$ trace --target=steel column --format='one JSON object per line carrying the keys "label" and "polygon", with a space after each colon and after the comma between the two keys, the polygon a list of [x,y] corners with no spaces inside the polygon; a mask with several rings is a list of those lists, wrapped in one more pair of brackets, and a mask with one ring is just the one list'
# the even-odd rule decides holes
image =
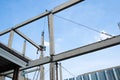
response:
{"label": "steel column", "polygon": [[0,80],[5,80],[5,76],[0,76]]}
{"label": "steel column", "polygon": [[14,35],[14,31],[12,30],[11,30],[8,43],[8,47],[11,48],[12,46],[13,39]]}
{"label": "steel column", "polygon": [[19,67],[17,67],[14,69],[13,78],[12,80],[18,80],[19,71]]}
{"label": "steel column", "polygon": [[[44,80],[44,66],[42,64],[40,67],[40,80]],[[44,32],[42,32],[41,39],[41,45],[44,46]],[[42,60],[44,56],[44,52],[45,51],[41,50],[40,60]]]}
{"label": "steel column", "polygon": [[52,13],[48,15],[48,24],[49,30],[49,34],[50,48],[50,56],[51,60],[50,67],[50,80],[55,80],[55,69],[54,65],[53,58],[55,52],[54,45],[54,34],[53,21],[53,14]]}
{"label": "steel column", "polygon": [[60,80],[62,80],[62,67],[60,62],[59,64],[59,68],[60,76]]}
{"label": "steel column", "polygon": [[58,63],[56,61],[56,80],[58,80]]}
{"label": "steel column", "polygon": [[22,54],[24,55],[22,56],[25,56],[26,46],[26,41],[24,41]]}

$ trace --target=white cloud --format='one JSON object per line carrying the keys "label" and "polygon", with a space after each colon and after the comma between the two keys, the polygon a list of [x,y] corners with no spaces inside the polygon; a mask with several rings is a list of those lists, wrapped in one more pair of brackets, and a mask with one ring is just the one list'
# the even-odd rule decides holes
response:
{"label": "white cloud", "polygon": [[104,40],[108,38],[111,38],[111,36],[107,35],[107,32],[103,30],[102,30],[100,34],[98,34],[100,35],[95,37],[95,38],[97,41]]}
{"label": "white cloud", "polygon": [[60,42],[62,41],[62,38],[58,38],[57,41]]}
{"label": "white cloud", "polygon": [[106,36],[107,31],[106,33],[103,29],[103,31],[101,31],[100,35],[100,39],[102,40],[112,37],[107,35]]}
{"label": "white cloud", "polygon": [[45,41],[44,43],[46,47],[49,47],[49,42]]}

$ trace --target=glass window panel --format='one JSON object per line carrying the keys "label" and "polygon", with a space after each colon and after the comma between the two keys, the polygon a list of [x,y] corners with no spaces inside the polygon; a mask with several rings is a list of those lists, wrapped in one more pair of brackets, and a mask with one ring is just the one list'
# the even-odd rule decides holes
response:
{"label": "glass window panel", "polygon": [[88,74],[84,74],[83,77],[84,80],[90,80],[89,77],[89,75]]}
{"label": "glass window panel", "polygon": [[99,80],[107,80],[105,75],[105,71],[100,71],[99,73],[98,71]]}
{"label": "glass window panel", "polygon": [[120,80],[120,68],[115,68],[115,71],[117,75],[118,80]]}
{"label": "glass window panel", "polygon": [[76,80],[82,80],[82,76],[80,75],[76,77]]}
{"label": "glass window panel", "polygon": [[107,72],[108,80],[115,80],[115,76],[113,70],[114,69],[109,69],[111,70],[107,70]]}
{"label": "glass window panel", "polygon": [[91,80],[98,80],[97,75],[96,73],[92,73],[91,76]]}

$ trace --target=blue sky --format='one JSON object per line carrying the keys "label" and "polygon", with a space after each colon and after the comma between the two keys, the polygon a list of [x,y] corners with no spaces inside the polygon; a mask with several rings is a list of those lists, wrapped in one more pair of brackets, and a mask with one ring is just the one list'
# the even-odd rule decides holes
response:
{"label": "blue sky", "polygon": [[[120,5],[119,7],[120,0],[103,0],[105,1],[97,0],[85,0],[85,1],[65,10],[55,14],[54,19],[55,46],[55,50],[56,54],[60,53],[64,51],[76,48],[85,45],[95,42],[99,41],[99,40],[107,38],[108,36],[96,32],[88,29],[82,26],[79,26],[70,22],[57,17],[58,16],[60,16],[74,21],[87,26],[95,29],[101,32],[105,32],[110,34],[114,36],[120,34],[120,31],[117,25],[120,21]],[[6,0],[1,0],[0,3],[0,31],[2,31],[8,28],[14,27],[15,25],[20,23],[39,14],[40,14],[46,10],[50,10],[64,2],[69,1],[67,0],[46,0],[42,1],[38,0]],[[101,69],[119,65],[120,57],[119,50],[120,52],[120,47],[119,45],[117,46],[99,51],[89,54],[66,60],[61,62],[63,66],[76,76],[84,73]],[[45,56],[49,56],[49,45],[48,32],[47,17],[46,17],[37,21],[25,26],[24,27],[19,29],[20,31],[24,33],[30,38],[38,44],[40,44],[40,37],[42,30],[45,30],[45,43],[47,47],[47,51],[45,52]],[[15,33],[13,45],[12,47],[20,52],[22,51],[23,39]],[[36,54],[36,50],[33,46],[28,43],[27,44],[26,56],[31,57],[29,58],[35,59],[39,57],[40,56]],[[9,34],[0,37],[0,41],[7,45],[8,38]],[[63,69],[63,79],[68,78],[74,76],[71,75]],[[45,68],[46,72],[49,69],[47,64],[46,66],[45,64],[46,70]],[[46,80],[48,79],[49,71],[46,75]],[[30,74],[28,75],[32,75],[34,74]]]}

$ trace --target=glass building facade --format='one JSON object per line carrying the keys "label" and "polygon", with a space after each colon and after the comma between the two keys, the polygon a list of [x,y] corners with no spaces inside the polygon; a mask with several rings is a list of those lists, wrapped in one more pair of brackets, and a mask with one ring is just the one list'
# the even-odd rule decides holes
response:
{"label": "glass building facade", "polygon": [[79,75],[76,77],[65,79],[63,80],[120,80],[120,66],[115,67],[106,69],[93,72],[86,73],[81,75]]}

